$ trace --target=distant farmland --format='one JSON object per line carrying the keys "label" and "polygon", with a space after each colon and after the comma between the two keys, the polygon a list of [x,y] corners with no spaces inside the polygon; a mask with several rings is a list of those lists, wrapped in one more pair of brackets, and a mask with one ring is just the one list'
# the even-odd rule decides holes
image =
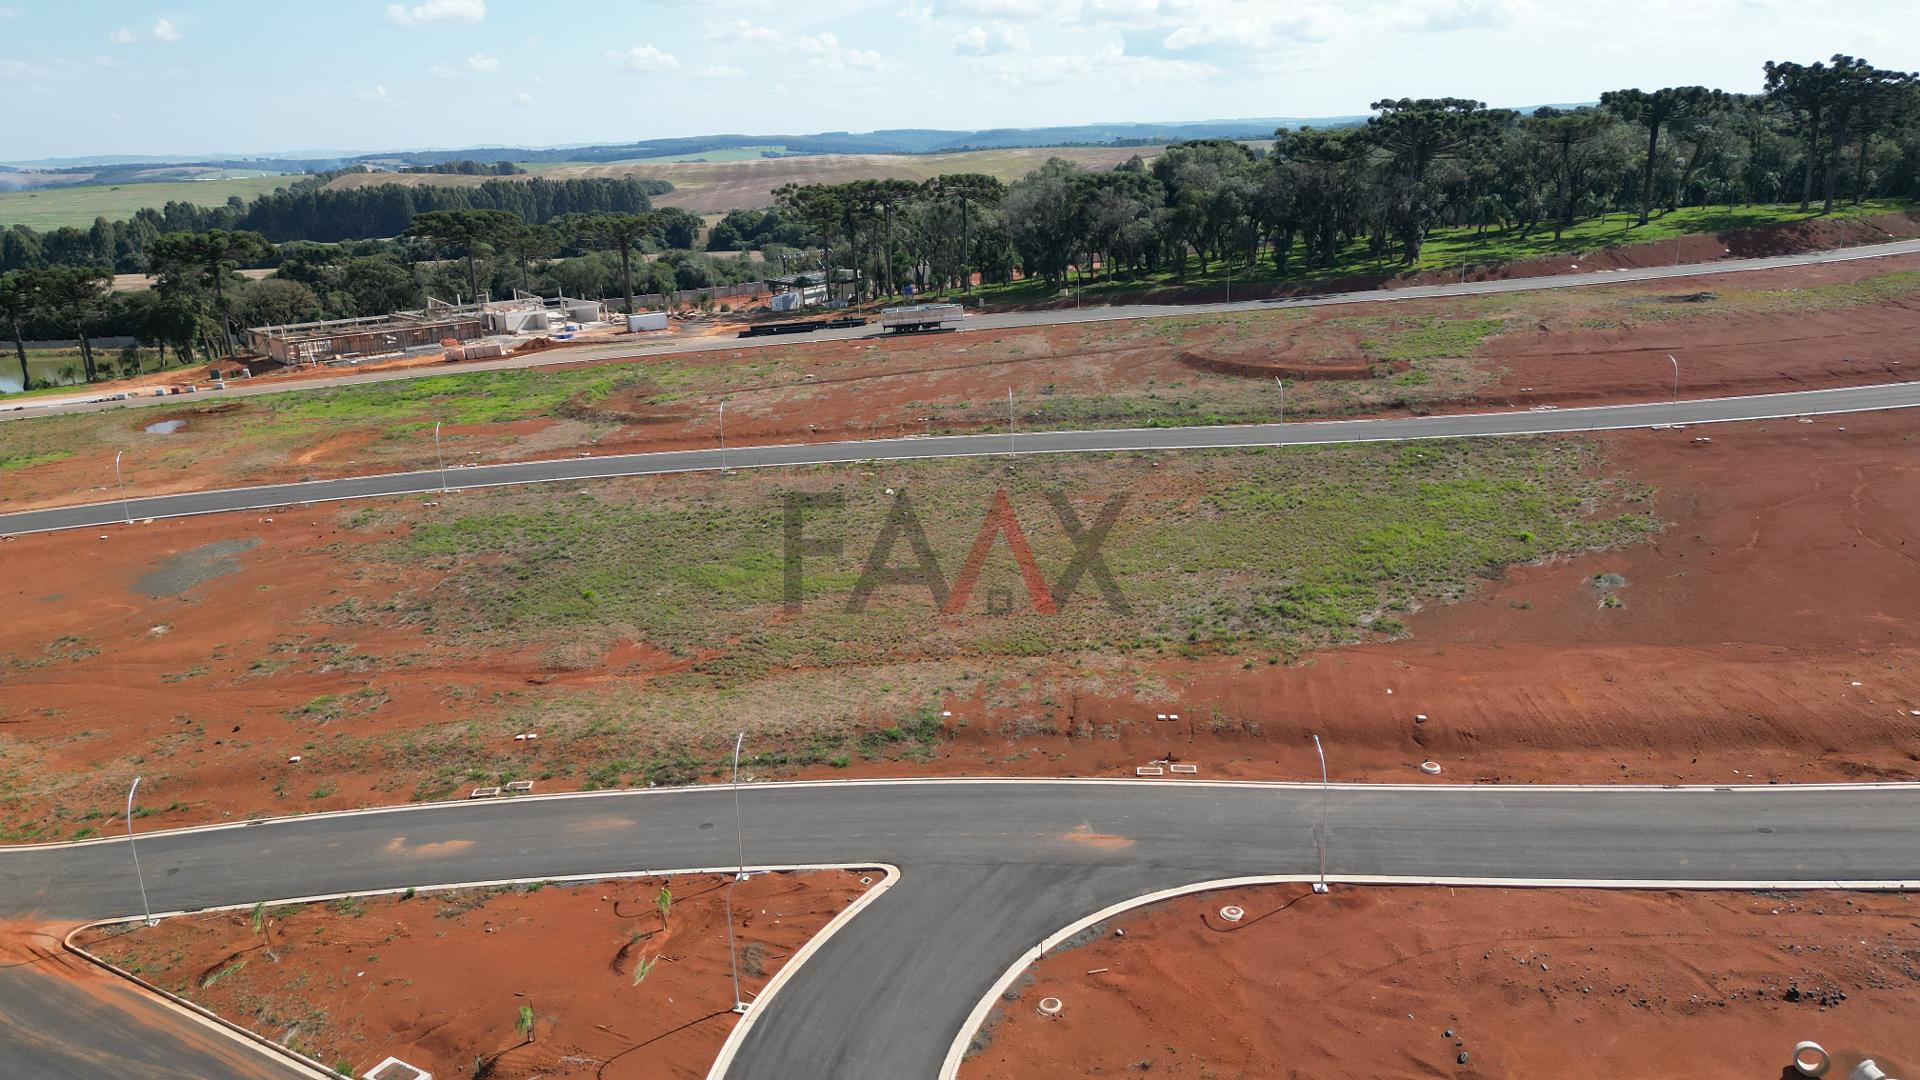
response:
{"label": "distant farmland", "polygon": [[[598,164],[563,164],[541,167],[537,175],[546,179],[633,176],[666,179],[676,190],[655,200],[658,204],[706,214],[772,205],[772,190],[788,183],[836,183],[859,179],[900,179],[922,181],[944,173],[981,172],[1012,182],[1041,166],[1050,157],[1066,158],[1092,169],[1112,168],[1137,155],[1149,158],[1159,153],[1160,147],[1075,147],[1000,149],[933,155],[824,155],[723,162],[653,162]],[[385,183],[478,185],[490,177],[437,174],[374,174],[349,174],[332,181],[332,187],[367,186]]]}
{"label": "distant farmland", "polygon": [[159,208],[172,201],[183,201],[204,206],[222,205],[233,195],[246,200],[299,180],[298,176],[276,175],[203,181],[133,183],[109,186],[97,185],[0,192],[0,229],[19,223],[43,232],[64,226],[89,227],[98,216],[116,220],[130,218],[139,208]]}

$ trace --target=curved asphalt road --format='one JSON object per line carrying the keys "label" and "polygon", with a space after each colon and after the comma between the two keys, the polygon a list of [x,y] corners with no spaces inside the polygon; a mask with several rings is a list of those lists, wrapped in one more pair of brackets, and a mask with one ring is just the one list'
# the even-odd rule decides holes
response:
{"label": "curved asphalt road", "polygon": [[[1313,873],[1321,791],[1309,785],[979,780],[747,785],[740,794],[748,865],[887,862],[902,869],[901,881],[843,927],[757,1015],[727,1075],[730,1080],[892,1080],[934,1077],[972,1008],[1030,946],[1074,920],[1146,892],[1231,876]],[[1789,888],[1920,882],[1920,786],[1557,789],[1534,787],[1342,785],[1330,792],[1328,865],[1332,876]],[[406,808],[147,835],[139,853],[156,911],[445,883],[732,865],[733,794],[712,787]],[[0,1055],[9,1076],[86,1076],[92,1049],[114,1039],[123,1076],[239,1077],[289,1075],[266,1067],[218,1065],[191,1039],[152,1025],[135,1041],[114,1034],[118,1019],[96,1007],[63,1011],[37,1006],[45,981],[30,967],[0,974]],[[0,852],[0,916],[89,919],[141,912],[126,843],[117,841]]]}
{"label": "curved asphalt road", "polygon": [[0,515],[0,534],[19,534],[106,525],[126,521],[278,507],[305,503],[432,492],[444,487],[467,488],[711,470],[1009,454],[1123,452],[1238,448],[1438,438],[1586,432],[1669,424],[1696,424],[1913,407],[1920,404],[1920,383],[1896,383],[1825,390],[1635,405],[1479,413],[1402,419],[1151,429],[1100,430],[926,437],[746,447],[545,460],[154,496]]}
{"label": "curved asphalt road", "polygon": [[[1510,278],[1205,304],[1101,305],[1093,307],[975,314],[967,319],[964,330],[990,330],[1267,310],[1278,307],[1303,307],[1494,294],[1661,280],[1843,262],[1920,252],[1920,239],[1813,252],[1611,271],[1577,272],[1579,255],[1566,255],[1569,273],[1534,277]],[[458,372],[545,367],[602,360],[771,347],[811,342],[882,338],[884,333],[870,326],[817,332],[800,338],[779,337],[761,338],[707,337],[660,341],[630,340],[558,349],[526,356],[460,364]],[[434,366],[355,374],[349,369],[339,376],[290,382],[237,383],[213,394],[220,399],[438,376],[449,373],[449,368]],[[38,404],[30,397],[0,404],[0,421],[60,413],[181,403],[178,397],[144,397],[121,401],[57,399],[67,404]]]}

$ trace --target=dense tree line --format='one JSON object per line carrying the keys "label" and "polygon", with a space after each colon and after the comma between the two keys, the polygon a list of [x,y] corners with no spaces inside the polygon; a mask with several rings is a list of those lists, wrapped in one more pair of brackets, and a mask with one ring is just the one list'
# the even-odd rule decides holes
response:
{"label": "dense tree line", "polygon": [[0,234],[0,272],[51,266],[107,266],[124,273],[147,272],[150,247],[159,236],[176,232],[243,231],[257,233],[272,243],[295,241],[341,242],[399,235],[421,213],[467,210],[499,211],[533,223],[544,223],[574,213],[642,213],[651,209],[651,196],[671,189],[664,181],[626,177],[617,178],[489,180],[475,186],[387,184],[339,189],[324,187],[330,176],[317,177],[244,201],[236,197],[221,206],[207,207],[176,201],[159,208],[143,208],[125,221],[98,220],[88,229],[65,227],[42,234],[19,224]]}
{"label": "dense tree line", "polygon": [[495,176],[511,176],[524,174],[527,170],[510,161],[484,163],[468,159],[461,159],[428,165],[404,167],[398,170],[403,173]]}
{"label": "dense tree line", "polygon": [[[68,339],[80,342],[79,378],[91,381],[114,374],[91,344],[100,336],[125,336],[158,350],[164,363],[181,364],[231,355],[244,327],[377,315],[422,307],[430,296],[450,302],[482,294],[503,298],[517,291],[596,298],[653,294],[676,294],[685,303],[701,303],[703,289],[760,279],[767,271],[761,261],[693,253],[701,219],[671,207],[639,214],[614,212],[565,215],[540,225],[499,210],[453,210],[418,213],[398,238],[330,244],[300,241],[276,245],[257,232],[219,229],[163,233],[148,242],[143,264],[156,278],[149,291],[110,292],[111,270],[103,265],[42,265],[0,274],[0,329],[13,343],[24,383],[31,386],[24,340]],[[239,273],[240,267],[274,265],[273,276],[255,281]],[[121,374],[141,359],[116,361]]]}
{"label": "dense tree line", "polygon": [[1101,173],[1056,158],[1009,187],[983,176],[944,176],[923,184],[876,181],[784,187],[773,216],[731,215],[713,241],[769,248],[799,232],[812,253],[798,260],[811,267],[854,268],[856,295],[892,294],[909,281],[921,288],[1007,278],[1015,268],[1057,284],[1096,262],[1112,274],[1187,273],[1190,264],[1268,265],[1277,274],[1336,266],[1357,245],[1371,257],[1414,264],[1433,229],[1444,226],[1553,233],[1606,212],[1632,210],[1641,224],[1680,206],[1797,201],[1803,211],[1883,196],[1920,198],[1920,90],[1912,74],[1881,69],[1855,57],[1835,56],[1828,63],[1767,63],[1764,93],[1743,96],[1696,86],[1609,91],[1596,106],[1517,113],[1458,98],[1380,100],[1364,125],[1277,131],[1271,151],[1224,139],[1189,141]]}

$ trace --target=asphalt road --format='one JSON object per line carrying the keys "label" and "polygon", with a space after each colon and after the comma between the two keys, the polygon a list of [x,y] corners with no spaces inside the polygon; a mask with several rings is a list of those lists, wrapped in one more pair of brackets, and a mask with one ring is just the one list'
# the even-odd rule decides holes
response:
{"label": "asphalt road", "polygon": [[1011,454],[1127,452],[1233,448],[1597,431],[1667,424],[1697,424],[1920,406],[1920,383],[1898,383],[1825,390],[1634,405],[1464,414],[1400,419],[1182,428],[1103,430],[925,437],[744,447],[533,461],[155,496],[0,515],[0,534],[18,534],[107,525],[122,522],[441,490],[711,470]]}
{"label": "asphalt road", "polygon": [[[976,314],[967,318],[965,330],[993,330],[1373,302],[1495,294],[1696,277],[1920,253],[1920,239],[1807,253],[1601,272],[1578,272],[1578,256],[1568,255],[1568,271],[1557,275],[1450,283],[1207,304],[1105,305],[1082,308]],[[346,368],[339,376],[291,382],[239,382],[210,396],[219,399],[438,376],[450,373],[542,367],[601,360],[786,346],[810,342],[884,338],[877,326],[817,332],[804,336],[743,339],[733,337],[665,338],[657,342],[642,338],[564,348],[518,357],[463,363],[456,369],[436,366],[358,373]],[[88,402],[59,406],[36,405],[32,398],[0,403],[0,421],[71,412],[182,404],[180,397],[145,397],[116,402]]]}
{"label": "asphalt road", "polygon": [[[901,868],[901,881],[842,928],[755,1017],[728,1074],[729,1080],[887,1080],[934,1077],[972,1009],[1027,949],[1076,919],[1151,891],[1238,875],[1313,873],[1321,795],[1318,787],[1147,782],[965,781],[747,785],[740,795],[747,864],[886,863]],[[1920,786],[1583,789],[1335,786],[1328,802],[1328,868],[1334,876],[1787,887],[1920,880]],[[447,883],[732,865],[734,808],[728,788],[693,788],[484,804],[452,804],[152,835],[139,842],[153,907],[160,911]],[[91,919],[141,912],[126,842],[114,842],[0,852],[0,917]],[[35,1003],[42,984],[21,968],[0,979],[0,1056],[13,1076],[96,1076],[82,1067],[118,1020],[101,1008],[48,1009]],[[136,1046],[121,1045],[125,1076],[241,1077],[263,1074],[214,1068],[194,1039],[151,1025]]]}

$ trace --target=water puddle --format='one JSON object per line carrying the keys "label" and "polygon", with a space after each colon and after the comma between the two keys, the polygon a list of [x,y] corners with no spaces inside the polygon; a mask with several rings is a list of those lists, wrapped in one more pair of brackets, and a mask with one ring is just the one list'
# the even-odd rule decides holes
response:
{"label": "water puddle", "polygon": [[171,435],[187,427],[187,421],[183,419],[172,419],[147,425],[144,430],[149,434]]}
{"label": "water puddle", "polygon": [[204,545],[162,560],[134,585],[137,591],[154,598],[177,596],[215,579],[239,572],[242,568],[238,555],[259,545],[259,540],[250,538],[220,541]]}

